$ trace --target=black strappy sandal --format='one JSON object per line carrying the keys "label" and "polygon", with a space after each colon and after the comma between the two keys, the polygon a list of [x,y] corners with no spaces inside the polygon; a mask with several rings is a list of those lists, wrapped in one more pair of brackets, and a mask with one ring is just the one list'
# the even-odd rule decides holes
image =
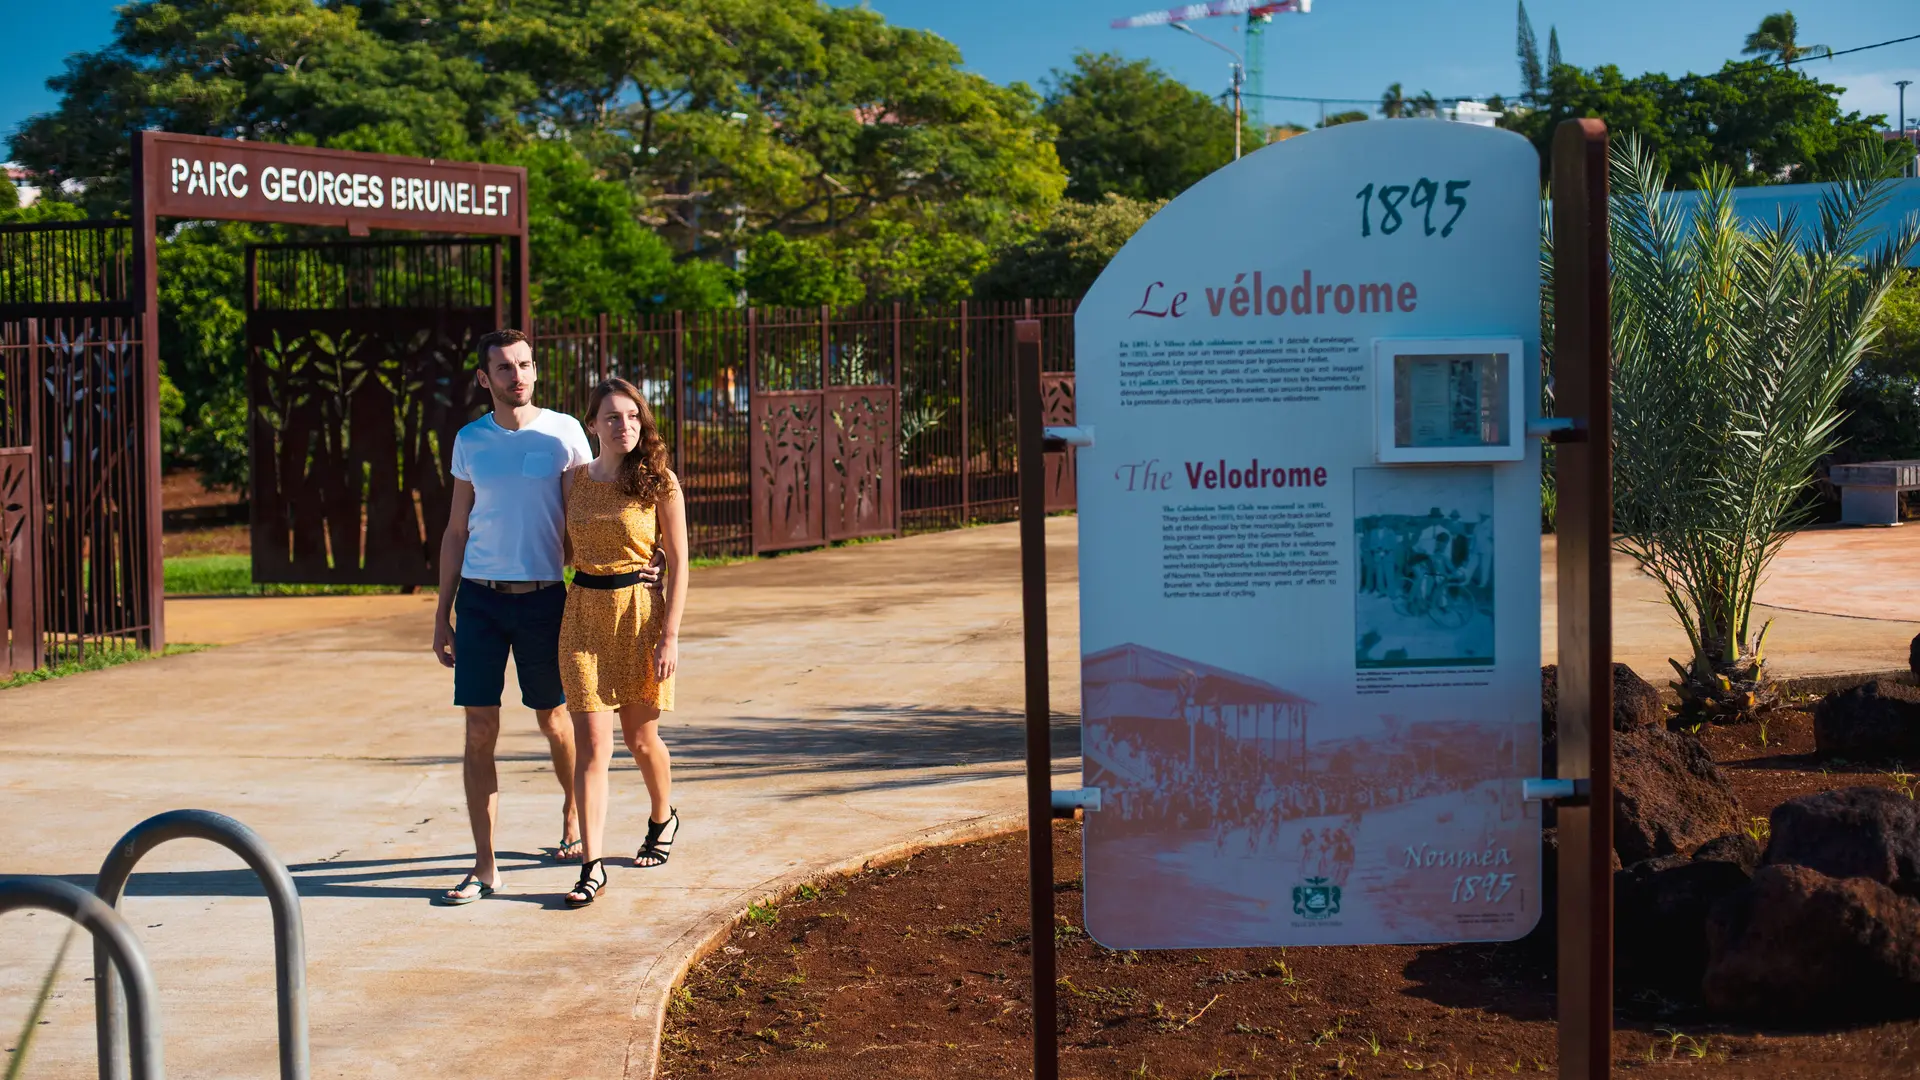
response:
{"label": "black strappy sandal", "polygon": [[[669,861],[670,850],[679,830],[679,821],[676,808],[670,808],[669,820],[662,822],[653,822],[650,817],[646,841],[635,856],[634,865],[643,868],[651,868],[664,865]],[[673,833],[662,839],[670,825]]]}
{"label": "black strappy sandal", "polygon": [[[587,906],[595,902],[598,893],[607,887],[608,879],[603,866],[604,859],[596,859],[583,865],[582,873],[579,880],[566,896],[565,901],[569,907],[576,908]],[[598,870],[598,880],[594,880],[594,874]]]}

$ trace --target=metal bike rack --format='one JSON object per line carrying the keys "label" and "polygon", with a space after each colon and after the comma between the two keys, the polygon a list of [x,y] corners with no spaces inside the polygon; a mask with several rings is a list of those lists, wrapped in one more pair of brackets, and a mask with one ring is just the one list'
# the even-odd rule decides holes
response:
{"label": "metal bike rack", "polygon": [[[101,866],[96,886],[98,899],[119,922],[114,911],[138,860],[159,845],[178,838],[200,838],[225,847],[241,857],[261,881],[271,905],[275,941],[280,1073],[282,1080],[308,1080],[310,1073],[304,939],[299,900],[292,876],[255,831],[226,815],[200,810],[175,810],[156,815],[131,828],[117,843]],[[113,968],[125,965],[110,955],[112,949],[96,931],[94,966],[100,1080],[118,1080],[121,1062],[127,1059],[124,1033],[127,1029]],[[133,1017],[132,1031],[136,1047],[133,1080],[158,1076],[158,1035],[143,1013],[147,1006],[135,998],[151,999],[151,981],[143,959],[138,970],[145,983],[127,998]],[[150,1074],[141,1072],[139,1047],[150,1041],[155,1068]]]}
{"label": "metal bike rack", "polygon": [[57,911],[88,931],[94,941],[97,968],[105,962],[125,980],[127,1008],[126,1021],[131,1033],[131,1075],[134,1080],[160,1080],[164,1075],[156,994],[151,972],[137,938],[123,918],[100,898],[73,884],[50,877],[0,878],[0,914],[23,908]]}

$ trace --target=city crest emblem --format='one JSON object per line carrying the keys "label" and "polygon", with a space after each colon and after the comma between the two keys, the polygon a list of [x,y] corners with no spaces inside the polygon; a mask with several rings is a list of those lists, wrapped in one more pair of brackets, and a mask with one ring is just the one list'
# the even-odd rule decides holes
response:
{"label": "city crest emblem", "polygon": [[1323,920],[1338,914],[1340,910],[1341,890],[1339,886],[1329,883],[1325,877],[1311,877],[1303,884],[1294,886],[1292,890],[1293,910],[1295,914],[1310,920]]}

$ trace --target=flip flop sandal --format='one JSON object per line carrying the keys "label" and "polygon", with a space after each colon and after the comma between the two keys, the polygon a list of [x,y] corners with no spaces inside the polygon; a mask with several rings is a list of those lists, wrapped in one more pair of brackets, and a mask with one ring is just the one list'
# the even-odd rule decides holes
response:
{"label": "flip flop sandal", "polygon": [[[590,905],[595,902],[599,893],[607,887],[608,879],[603,866],[604,859],[597,859],[584,865],[581,877],[573,888],[564,898],[568,906],[576,909]],[[593,878],[598,871],[598,881]]]}
{"label": "flip flop sandal", "polygon": [[578,862],[584,854],[584,839],[575,839],[570,841],[564,840],[554,849],[553,858],[558,862]]}
{"label": "flip flop sandal", "polygon": [[[680,823],[676,809],[670,808],[670,818],[664,822],[653,822],[650,818],[647,838],[635,857],[634,865],[644,868],[663,866],[669,861],[671,847],[680,829]],[[672,829],[671,835],[666,833],[670,825]]]}
{"label": "flip flop sandal", "polygon": [[[476,875],[469,873],[457,887],[436,897],[436,903],[445,906],[462,906],[493,895],[496,889],[478,880]],[[477,886],[477,890],[471,893],[467,892],[468,888]]]}

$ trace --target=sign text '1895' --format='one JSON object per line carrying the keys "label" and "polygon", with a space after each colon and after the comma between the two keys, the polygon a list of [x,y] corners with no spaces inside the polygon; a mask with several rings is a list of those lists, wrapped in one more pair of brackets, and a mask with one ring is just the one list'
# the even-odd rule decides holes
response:
{"label": "sign text '1895'", "polygon": [[1362,237],[1370,237],[1374,232],[1373,220],[1378,206],[1378,231],[1385,236],[1395,234],[1405,222],[1401,205],[1406,204],[1409,213],[1420,210],[1422,227],[1426,236],[1438,235],[1448,238],[1468,204],[1463,192],[1472,182],[1467,180],[1449,180],[1444,183],[1444,204],[1453,209],[1444,224],[1436,228],[1434,222],[1435,207],[1442,194],[1442,183],[1423,177],[1411,184],[1391,184],[1376,188],[1372,182],[1356,193],[1355,198],[1362,202]]}

